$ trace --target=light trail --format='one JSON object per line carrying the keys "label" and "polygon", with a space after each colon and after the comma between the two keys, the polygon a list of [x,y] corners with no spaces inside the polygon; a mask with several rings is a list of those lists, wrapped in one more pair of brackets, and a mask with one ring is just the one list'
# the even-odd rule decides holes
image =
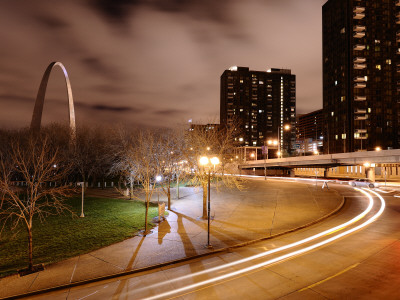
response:
{"label": "light trail", "polygon": [[[213,283],[267,266],[274,263],[302,254],[327,244],[362,228],[368,225],[377,219],[383,212],[385,205],[383,198],[377,193],[373,191],[369,191],[377,196],[381,201],[381,208],[375,215],[365,222],[349,230],[313,245],[307,247],[278,257],[240,270],[223,275],[181,288],[150,297],[144,299],[151,300],[166,297],[205,285]],[[309,242],[319,238],[325,236],[335,233],[365,217],[371,210],[373,206],[373,197],[365,191],[357,188],[353,188],[368,197],[369,203],[367,209],[357,216],[350,220],[344,223],[315,235],[291,244],[274,249],[243,259],[206,270],[176,278],[168,281],[170,283],[201,275],[206,273],[213,272],[240,264],[256,259],[292,248]],[[154,288],[165,283],[160,283],[146,288]]]}

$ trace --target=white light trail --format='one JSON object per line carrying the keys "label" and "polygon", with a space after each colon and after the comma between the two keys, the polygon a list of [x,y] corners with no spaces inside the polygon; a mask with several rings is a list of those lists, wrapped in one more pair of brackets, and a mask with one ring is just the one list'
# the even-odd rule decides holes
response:
{"label": "white light trail", "polygon": [[[328,239],[307,247],[269,260],[243,269],[190,285],[150,297],[144,299],[151,300],[166,297],[192,289],[196,288],[232,277],[267,266],[272,264],[307,252],[327,244],[340,238],[350,234],[368,225],[377,219],[382,214],[385,207],[385,201],[379,194],[373,191],[369,191],[377,196],[381,201],[381,208],[375,215],[365,222],[353,228],[343,232]],[[356,188],[354,189],[367,196],[369,200],[369,204],[366,210],[354,218],[342,224],[297,242],[261,253],[253,256],[206,270],[167,281],[170,283],[176,281],[180,281],[190,277],[198,276],[205,273],[212,272],[246,262],[298,246],[316,239],[323,236],[328,235],[343,229],[349,225],[358,221],[371,211],[373,204],[373,200],[372,196],[363,190]],[[152,288],[158,285],[152,286],[150,287]]]}

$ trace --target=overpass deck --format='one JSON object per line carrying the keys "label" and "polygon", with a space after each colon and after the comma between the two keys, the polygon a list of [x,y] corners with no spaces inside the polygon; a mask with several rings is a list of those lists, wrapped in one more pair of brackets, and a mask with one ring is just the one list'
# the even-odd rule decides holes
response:
{"label": "overpass deck", "polygon": [[326,154],[322,155],[304,156],[282,158],[261,160],[247,161],[247,163],[239,165],[239,168],[244,169],[261,167],[265,167],[269,168],[274,167],[292,168],[307,167],[314,167],[327,168],[342,165],[362,165],[367,162],[371,164],[383,164],[400,163],[400,149],[392,149],[394,150],[370,151],[365,151],[346,153]]}

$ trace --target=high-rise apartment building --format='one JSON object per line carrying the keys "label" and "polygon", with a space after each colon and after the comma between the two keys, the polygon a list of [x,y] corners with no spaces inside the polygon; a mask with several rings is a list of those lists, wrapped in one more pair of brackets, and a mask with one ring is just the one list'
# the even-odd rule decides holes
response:
{"label": "high-rise apartment building", "polygon": [[363,0],[328,0],[323,7],[323,106],[325,123],[324,134],[324,153],[350,152],[364,150],[372,150],[379,146],[383,149],[399,148],[399,124],[400,58],[400,0],[381,0],[377,1]]}
{"label": "high-rise apartment building", "polygon": [[221,77],[220,116],[220,120],[221,124],[230,125],[235,122],[239,128],[241,135],[238,141],[241,146],[262,146],[269,140],[277,140],[283,153],[291,153],[295,144],[296,134],[295,124],[296,112],[296,84],[295,75],[291,74],[291,71],[286,69],[273,69],[266,71],[253,71],[246,67],[235,67],[225,70]]}

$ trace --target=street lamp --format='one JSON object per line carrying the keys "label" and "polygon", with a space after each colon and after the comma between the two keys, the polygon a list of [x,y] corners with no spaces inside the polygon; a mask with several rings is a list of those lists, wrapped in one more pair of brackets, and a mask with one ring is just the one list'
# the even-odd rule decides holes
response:
{"label": "street lamp", "polygon": [[208,157],[204,156],[200,158],[200,165],[204,167],[204,168],[208,167],[208,191],[207,195],[208,197],[207,201],[208,219],[208,225],[207,230],[208,228],[207,237],[207,243],[206,247],[208,248],[212,248],[211,244],[210,243],[210,177],[211,165],[215,166],[213,167],[215,172],[215,167],[220,162],[218,158],[219,157],[213,157],[209,159]]}
{"label": "street lamp", "polygon": [[[282,134],[281,131],[281,126],[278,126],[278,158],[282,158],[282,156],[281,143],[283,147],[283,133],[285,131],[286,131],[290,130],[291,126],[287,124],[282,127]],[[280,136],[281,134],[282,136]]]}
{"label": "street lamp", "polygon": [[378,152],[382,150],[381,147],[379,147],[379,146],[374,149]]}
{"label": "street lamp", "polygon": [[155,185],[156,189],[157,193],[158,207],[158,222],[161,222],[161,215],[160,211],[161,211],[160,207],[159,198],[159,186],[156,185],[158,183],[162,181],[162,176],[158,175],[155,177],[155,181],[156,181],[154,185]]}
{"label": "street lamp", "polygon": [[[158,175],[155,177],[156,183],[157,183],[161,182],[162,178],[162,176]],[[158,206],[159,204],[159,187],[155,184],[157,190],[158,202]]]}

